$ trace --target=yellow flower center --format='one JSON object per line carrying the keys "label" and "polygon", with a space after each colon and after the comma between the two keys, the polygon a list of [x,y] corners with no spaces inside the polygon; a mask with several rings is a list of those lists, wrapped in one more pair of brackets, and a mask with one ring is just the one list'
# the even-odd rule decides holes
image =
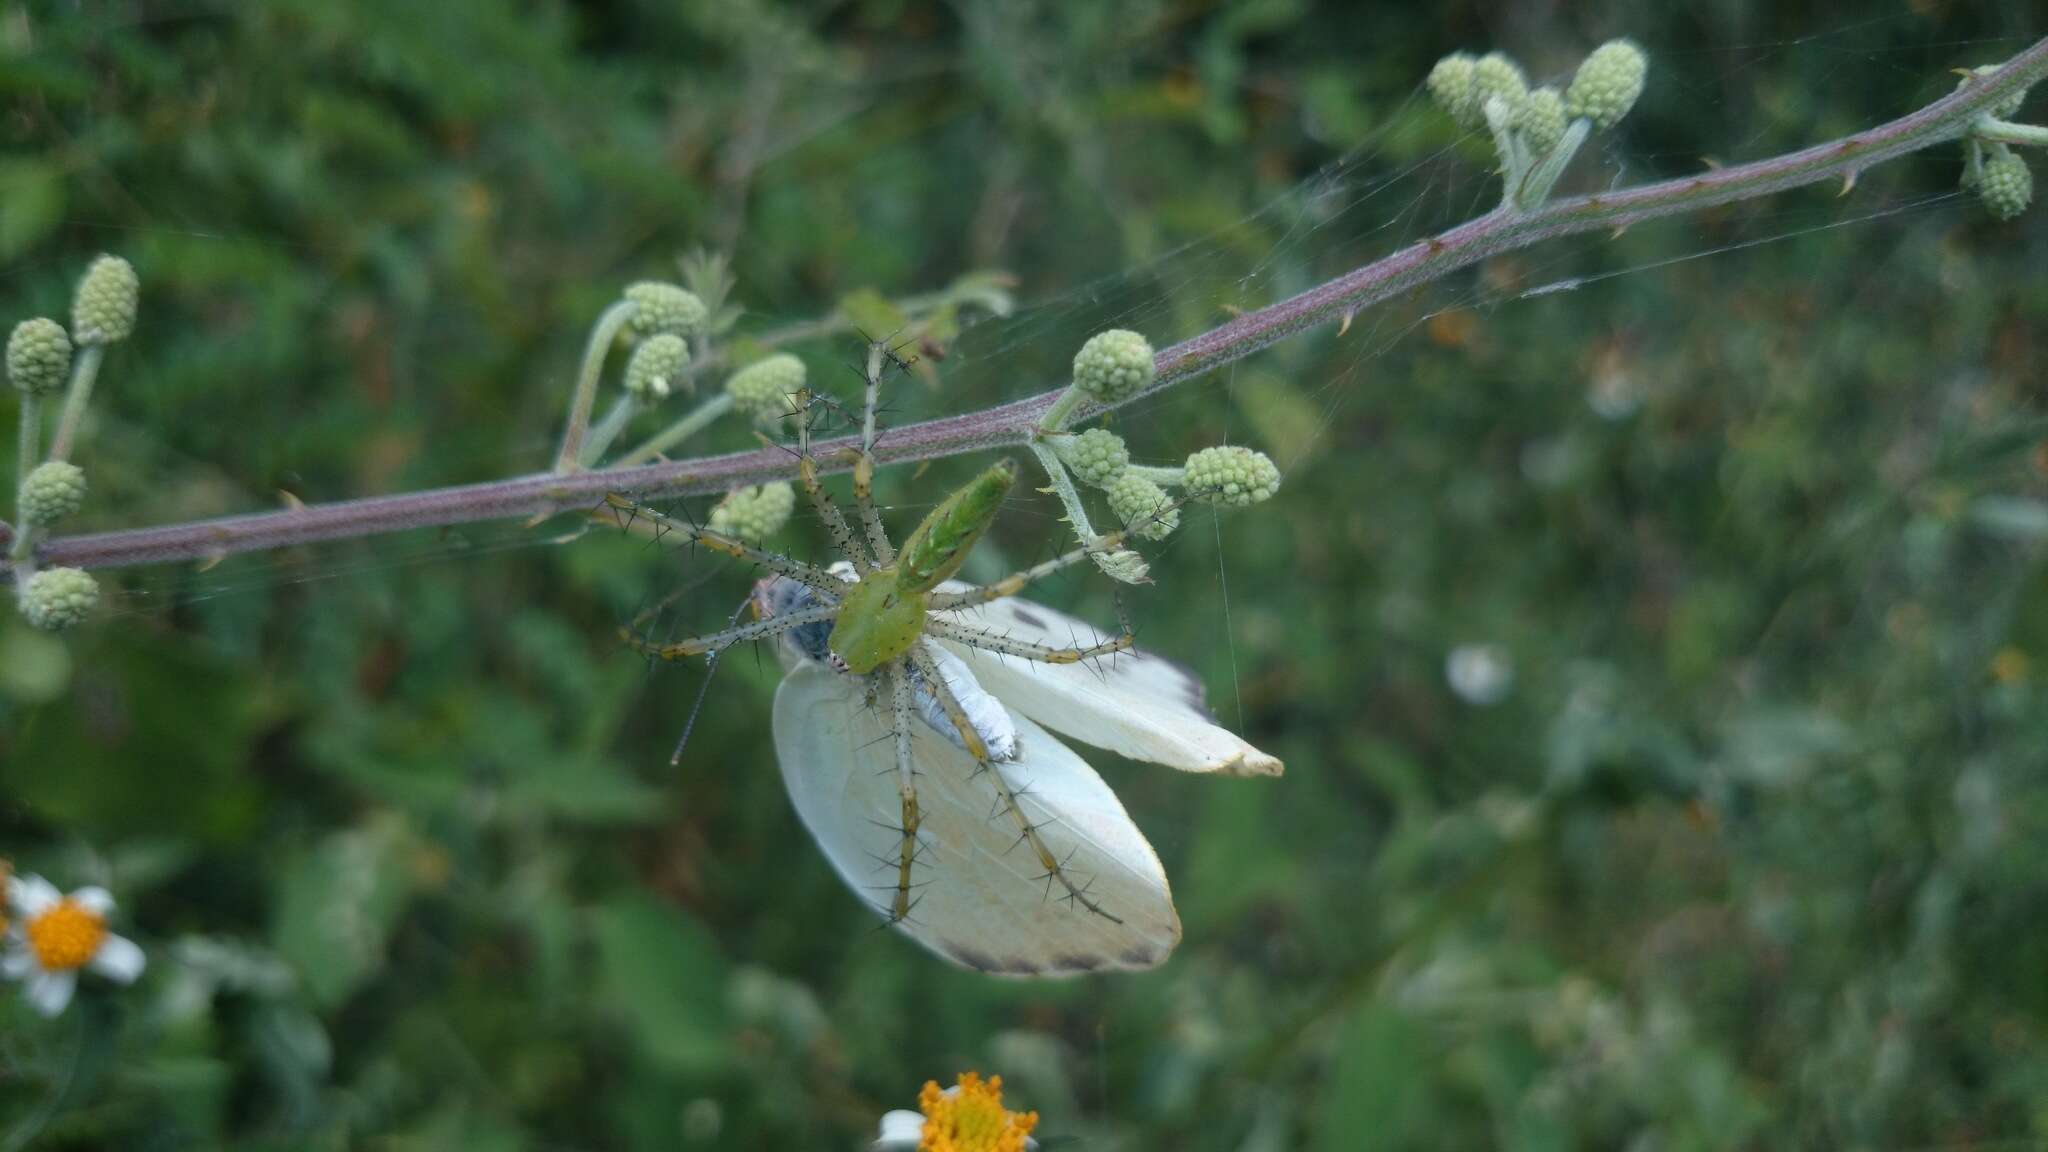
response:
{"label": "yellow flower center", "polygon": [[26,936],[41,968],[47,971],[67,971],[81,968],[94,957],[107,935],[104,918],[66,898],[26,923]]}
{"label": "yellow flower center", "polygon": [[1000,1075],[984,1081],[973,1071],[958,1076],[958,1090],[950,1095],[928,1080],[919,1094],[919,1106],[926,1118],[918,1152],[1023,1152],[1026,1138],[1039,1120],[1036,1112],[1016,1113],[1003,1109]]}

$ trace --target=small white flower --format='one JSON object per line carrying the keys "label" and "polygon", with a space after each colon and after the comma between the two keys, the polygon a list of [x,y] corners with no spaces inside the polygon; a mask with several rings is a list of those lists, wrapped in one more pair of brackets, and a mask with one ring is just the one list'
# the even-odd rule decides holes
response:
{"label": "small white flower", "polygon": [[67,1007],[75,991],[78,971],[84,967],[120,984],[132,983],[142,972],[146,961],[140,946],[108,931],[105,922],[115,903],[105,888],[83,887],[66,896],[41,876],[26,876],[7,880],[7,898],[19,920],[18,928],[9,934],[4,954],[0,954],[0,976],[24,982],[23,993],[29,1004],[45,1017],[56,1017]]}
{"label": "small white flower", "polygon": [[[1001,1076],[984,1079],[970,1071],[961,1075],[955,1085],[941,1090],[935,1081],[927,1081],[919,1096],[920,1111],[892,1110],[882,1115],[877,1139],[869,1147],[869,1152],[913,1152],[925,1148],[954,1152],[1035,1152],[1040,1146],[1029,1134],[1038,1124],[1037,1112],[1010,1112],[1003,1105]],[[933,1129],[931,1141],[925,1139],[928,1124]]]}
{"label": "small white flower", "polygon": [[1445,678],[1453,692],[1468,703],[1480,706],[1489,706],[1504,700],[1513,686],[1514,670],[1505,652],[1497,646],[1484,644],[1465,644],[1452,649],[1446,660]]}

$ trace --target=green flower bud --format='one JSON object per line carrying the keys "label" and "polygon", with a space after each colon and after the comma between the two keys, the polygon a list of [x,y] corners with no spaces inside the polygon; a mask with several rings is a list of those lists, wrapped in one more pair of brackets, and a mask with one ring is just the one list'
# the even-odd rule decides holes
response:
{"label": "green flower bud", "polygon": [[1188,457],[1185,467],[1184,484],[1190,498],[1206,502],[1235,506],[1246,506],[1268,499],[1278,491],[1281,477],[1276,465],[1264,454],[1245,447],[1224,445],[1203,449]]}
{"label": "green flower bud", "polygon": [[124,340],[132,333],[138,309],[139,281],[131,265],[119,256],[103,255],[94,260],[80,280],[74,295],[72,332],[79,345],[110,344]]}
{"label": "green flower bud", "polygon": [[1977,192],[1988,211],[1999,221],[2011,220],[2024,212],[2032,200],[2033,182],[2030,170],[2021,156],[2011,150],[2002,150],[1987,156],[1983,162]]}
{"label": "green flower bud", "polygon": [[1528,92],[1527,84],[1521,69],[1511,58],[1495,51],[1477,60],[1473,68],[1473,83],[1474,99],[1481,114],[1490,99],[1498,97],[1506,107],[1511,119],[1518,111]]}
{"label": "green flower bud", "polygon": [[[1998,119],[2008,119],[2017,114],[2027,98],[2028,90],[2022,89],[2007,100],[1993,106],[1988,110],[1990,115]],[[1971,74],[1958,82],[1958,90],[1972,84],[1976,78],[1998,71],[2003,65],[1984,65],[1971,69]]]}
{"label": "green flower bud", "polygon": [[83,620],[97,604],[99,597],[98,585],[90,574],[77,568],[54,568],[39,572],[29,578],[21,594],[18,610],[32,627],[47,631],[62,631]]}
{"label": "green flower bud", "polygon": [[1105,487],[1128,467],[1131,455],[1121,437],[1105,429],[1093,428],[1059,443],[1058,452],[1062,460],[1082,483],[1097,487]]}
{"label": "green flower bud", "polygon": [[1150,480],[1134,472],[1125,471],[1113,479],[1106,488],[1107,500],[1111,511],[1127,531],[1143,539],[1160,540],[1171,534],[1179,524],[1179,510],[1165,490]]}
{"label": "green flower bud", "polygon": [[49,525],[75,513],[82,505],[87,489],[86,480],[82,469],[68,462],[50,461],[37,466],[22,481],[17,496],[21,521],[30,525]]}
{"label": "green flower bud", "polygon": [[1599,129],[1609,129],[1628,113],[1642,92],[1647,69],[1647,60],[1641,49],[1627,39],[1617,39],[1602,44],[1581,63],[1566,93],[1566,112],[1572,118],[1587,118]]}
{"label": "green flower bud", "polygon": [[670,333],[687,338],[699,335],[707,323],[708,311],[702,300],[694,293],[673,284],[654,281],[644,281],[628,286],[623,297],[637,306],[629,324],[635,331],[644,336],[659,333]]}
{"label": "green flower bud", "polygon": [[20,322],[12,331],[7,345],[6,358],[8,376],[14,387],[27,394],[38,395],[53,392],[63,387],[70,370],[72,344],[62,326],[52,320],[38,317]]}
{"label": "green flower bud", "polygon": [[1114,329],[1099,333],[1089,339],[1075,357],[1073,364],[1073,384],[1084,393],[1097,400],[1107,403],[1124,399],[1147,387],[1154,379],[1153,349],[1142,335],[1128,330]]}
{"label": "green flower bud", "polygon": [[1474,81],[1475,64],[1471,56],[1462,53],[1455,53],[1441,58],[1433,67],[1426,81],[1427,88],[1434,102],[1461,127],[1476,128],[1482,124]]}
{"label": "green flower bud", "polygon": [[758,543],[780,530],[790,519],[796,500],[794,489],[786,482],[773,482],[763,485],[746,487],[730,491],[712,511],[707,524],[711,529],[751,543]]}
{"label": "green flower bud", "polygon": [[1568,120],[1563,99],[1554,88],[1542,87],[1529,92],[1517,112],[1515,126],[1521,133],[1534,157],[1540,158],[1551,152],[1561,140],[1567,128]]}
{"label": "green flower bud", "polygon": [[634,350],[625,372],[625,387],[630,393],[644,401],[651,402],[665,398],[671,391],[671,381],[679,377],[689,362],[689,349],[684,339],[672,333],[662,332],[643,340]]}
{"label": "green flower bud", "polygon": [[806,372],[803,362],[793,355],[782,353],[769,356],[743,368],[727,379],[725,389],[732,397],[738,410],[758,423],[768,423],[788,415],[794,410],[791,396],[805,388]]}

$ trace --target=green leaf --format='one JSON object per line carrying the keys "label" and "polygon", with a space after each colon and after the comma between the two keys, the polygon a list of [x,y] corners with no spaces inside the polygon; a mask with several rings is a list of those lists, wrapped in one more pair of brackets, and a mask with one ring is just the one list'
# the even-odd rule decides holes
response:
{"label": "green leaf", "polygon": [[1826,759],[1848,755],[1856,746],[1855,733],[1837,718],[1817,709],[1787,708],[1760,709],[1734,718],[1723,731],[1725,757],[1730,774],[1766,787],[1790,786],[1808,778]]}
{"label": "green leaf", "polygon": [[1989,495],[1976,499],[1969,507],[1969,519],[1980,529],[1989,535],[2015,540],[2030,541],[2048,538],[2048,503],[2025,497]]}
{"label": "green leaf", "polygon": [[726,1062],[725,961],[706,930],[683,912],[638,895],[628,895],[595,912],[593,927],[599,958],[599,986],[603,999],[627,1028],[646,1059],[668,1070],[688,1076],[717,1071]]}
{"label": "green leaf", "polygon": [[49,234],[62,219],[65,206],[65,189],[61,173],[55,166],[38,161],[23,160],[0,164],[0,262],[11,261],[23,255]]}
{"label": "green leaf", "polygon": [[35,630],[12,616],[0,629],[0,697],[19,704],[46,704],[59,699],[70,684],[73,666],[68,646],[55,635]]}
{"label": "green leaf", "polygon": [[1331,1070],[1322,1092],[1321,1121],[1315,1147],[1323,1152],[1370,1152],[1418,1143],[1427,1114],[1428,1071],[1418,1059],[1427,1043],[1419,1028],[1383,1003],[1363,1002],[1344,1028]]}
{"label": "green leaf", "polygon": [[1276,374],[1259,372],[1240,379],[1236,391],[1239,405],[1257,430],[1256,442],[1272,448],[1274,457],[1283,469],[1290,469],[1307,458],[1325,421],[1321,409],[1288,380]]}
{"label": "green leaf", "polygon": [[836,309],[853,327],[870,339],[885,339],[905,328],[909,320],[898,306],[873,289],[860,289],[841,298]]}
{"label": "green leaf", "polygon": [[401,820],[387,815],[353,830],[335,833],[285,867],[278,897],[278,910],[273,937],[278,954],[293,966],[313,999],[326,1008],[339,1005],[382,968],[389,935],[411,891],[411,874],[405,863],[413,839]]}

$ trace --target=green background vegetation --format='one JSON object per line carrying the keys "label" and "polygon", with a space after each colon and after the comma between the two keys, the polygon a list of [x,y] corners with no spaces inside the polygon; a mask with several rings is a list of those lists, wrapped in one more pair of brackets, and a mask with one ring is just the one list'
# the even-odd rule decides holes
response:
{"label": "green background vegetation", "polygon": [[[1203,780],[1093,756],[1168,863],[1187,939],[1162,971],[1054,984],[1010,984],[948,969],[869,918],[809,844],[785,801],[766,732],[774,660],[730,659],[681,767],[666,765],[699,673],[645,668],[614,636],[637,609],[681,591],[673,627],[714,628],[746,589],[747,573],[560,524],[487,526],[114,575],[98,619],[59,641],[0,626],[0,853],[65,885],[108,881],[153,966],[134,990],[92,988],[54,1024],[0,998],[0,1138],[47,1148],[855,1148],[927,1078],[999,1071],[1063,1148],[2012,1148],[2048,1138],[2048,626],[2043,212],[1998,227],[1954,190],[1959,160],[1947,149],[1867,174],[1851,197],[1823,188],[1513,255],[1120,413],[1114,424],[1153,463],[1227,438],[1269,450],[1289,474],[1279,500],[1247,513],[1194,512],[1129,605],[1145,642],[1199,669],[1222,716],[1289,764],[1280,781]],[[958,412],[1050,387],[1087,334],[1120,323],[1168,344],[1488,207],[1490,154],[1418,100],[1419,79],[1444,51],[1501,47],[1555,77],[1606,36],[1633,35],[1654,59],[1644,104],[1581,159],[1568,191],[1770,154],[1900,114],[2045,31],[2019,4],[1044,2],[25,3],[0,1],[0,318],[63,314],[72,278],[103,249],[130,257],[145,285],[140,330],[111,356],[88,443],[93,529],[505,476],[546,465],[585,327],[620,289],[700,246],[732,254],[749,333],[824,314],[853,293],[917,294],[979,269],[1014,273],[1020,313],[967,327],[932,377],[900,387],[894,420]],[[1064,539],[1049,502],[1024,495],[980,549],[981,575],[1038,560]],[[1479,708],[1445,687],[1446,653],[1468,641],[1501,645],[1517,674],[1506,701]],[[982,459],[884,475],[899,530]],[[815,379],[837,384],[859,349],[845,336],[801,345]],[[1077,577],[1045,598],[1107,621],[1108,588]],[[822,534],[800,517],[778,544],[820,558]],[[729,424],[700,446],[745,447]]]}

